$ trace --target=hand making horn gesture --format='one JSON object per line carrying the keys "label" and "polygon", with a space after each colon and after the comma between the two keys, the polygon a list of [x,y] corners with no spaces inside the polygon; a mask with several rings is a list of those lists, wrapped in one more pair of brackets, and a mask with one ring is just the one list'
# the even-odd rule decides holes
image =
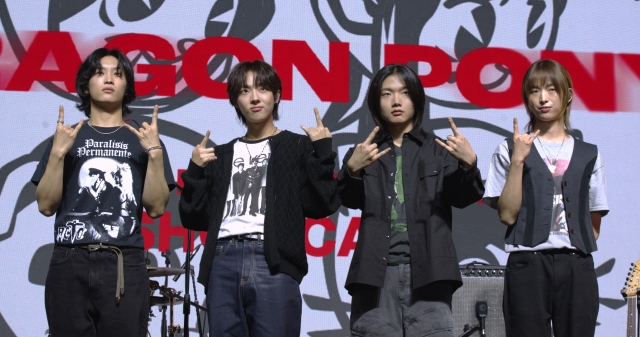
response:
{"label": "hand making horn gesture", "polygon": [[444,148],[455,158],[462,162],[464,167],[468,167],[472,165],[476,160],[476,155],[468,141],[460,132],[457,128],[452,118],[448,118],[449,123],[453,134],[448,136],[447,137],[446,143],[436,138],[437,143]]}
{"label": "hand making horn gesture", "polygon": [[64,108],[61,104],[59,107],[59,114],[53,140],[52,151],[57,153],[63,156],[69,151],[75,142],[76,136],[84,123],[84,119],[81,119],[75,128],[70,125],[64,125]]}
{"label": "hand making horn gesture", "polygon": [[361,170],[371,165],[384,155],[391,151],[391,147],[379,152],[377,144],[372,142],[380,127],[376,126],[364,142],[357,145],[354,150],[351,157],[347,163],[347,166],[352,176],[359,176]]}
{"label": "hand making horn gesture", "polygon": [[528,156],[533,142],[540,132],[539,130],[532,134],[527,133],[521,134],[519,132],[518,120],[514,117],[513,121],[514,133],[513,138],[514,146],[513,153],[511,158],[512,162],[518,162],[523,163]]}
{"label": "hand making horn gesture", "polygon": [[137,130],[133,127],[125,123],[124,127],[128,129],[135,134],[138,138],[142,147],[148,152],[154,149],[161,149],[160,141],[159,136],[157,124],[158,116],[158,105],[155,105],[154,107],[151,124],[150,126],[147,122],[143,122],[140,128]]}
{"label": "hand making horn gesture", "polygon": [[323,123],[317,108],[314,108],[317,125],[315,128],[308,128],[303,125],[301,127],[309,137],[312,142],[318,140],[325,138],[330,138],[332,137],[329,129],[323,126]]}
{"label": "hand making horn gesture", "polygon": [[210,131],[208,130],[205,136],[201,142],[196,146],[192,152],[192,156],[191,160],[197,165],[201,167],[204,167],[210,162],[217,159],[214,152],[214,148],[206,148],[207,143],[210,135]]}

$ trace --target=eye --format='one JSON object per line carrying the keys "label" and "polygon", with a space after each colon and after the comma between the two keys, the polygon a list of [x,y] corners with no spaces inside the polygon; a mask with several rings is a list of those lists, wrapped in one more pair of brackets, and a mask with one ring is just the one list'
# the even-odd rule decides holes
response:
{"label": "eye", "polygon": [[244,88],[245,89],[241,89],[240,93],[243,94],[244,94],[248,93],[248,89]]}
{"label": "eye", "polygon": [[384,92],[380,95],[383,97],[387,97],[390,96],[390,93],[386,92]]}
{"label": "eye", "polygon": [[123,77],[123,73],[121,71],[117,71],[113,74],[118,77]]}
{"label": "eye", "polygon": [[402,94],[405,95],[409,95],[409,92],[407,91],[403,91]]}

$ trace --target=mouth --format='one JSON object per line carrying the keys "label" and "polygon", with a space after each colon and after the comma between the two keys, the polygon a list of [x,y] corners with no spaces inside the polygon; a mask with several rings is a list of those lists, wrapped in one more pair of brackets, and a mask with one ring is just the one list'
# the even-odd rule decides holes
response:
{"label": "mouth", "polygon": [[108,93],[113,93],[114,91],[114,89],[110,88],[106,88],[102,89],[103,92]]}
{"label": "mouth", "polygon": [[403,114],[403,111],[401,110],[395,110],[390,113],[394,116],[399,116]]}
{"label": "mouth", "polygon": [[258,112],[263,109],[262,108],[261,106],[253,106],[255,107],[251,107],[250,110],[250,111],[254,112]]}
{"label": "mouth", "polygon": [[543,113],[548,113],[551,109],[551,107],[540,107],[539,110]]}

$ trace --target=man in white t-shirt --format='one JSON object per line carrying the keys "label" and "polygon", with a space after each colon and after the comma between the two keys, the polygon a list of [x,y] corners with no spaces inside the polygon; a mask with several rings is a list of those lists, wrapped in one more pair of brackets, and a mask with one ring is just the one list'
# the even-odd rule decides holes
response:
{"label": "man in white t-shirt", "polygon": [[591,253],[597,249],[596,242],[600,229],[601,217],[608,213],[605,185],[604,169],[597,147],[571,136],[569,118],[573,92],[571,80],[566,70],[554,60],[542,60],[534,63],[524,76],[522,97],[530,120],[525,134],[519,134],[518,121],[514,117],[514,137],[502,142],[494,152],[487,177],[484,202],[498,210],[501,222],[508,226],[505,238],[505,250],[510,253],[506,270],[503,305],[507,336],[551,336],[552,326],[554,336],[594,336],[599,305],[598,285]]}

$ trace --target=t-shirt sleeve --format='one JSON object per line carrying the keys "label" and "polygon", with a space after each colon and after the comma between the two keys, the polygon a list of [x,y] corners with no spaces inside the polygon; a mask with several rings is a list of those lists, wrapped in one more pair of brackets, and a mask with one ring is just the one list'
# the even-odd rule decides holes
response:
{"label": "t-shirt sleeve", "polygon": [[482,199],[484,203],[497,210],[497,203],[504,187],[509,170],[510,164],[510,159],[507,141],[503,140],[496,148],[492,156],[485,184],[485,192]]}
{"label": "t-shirt sleeve", "polygon": [[165,144],[164,144],[161,139],[161,144],[163,148],[163,162],[165,178],[166,181],[170,192],[171,191],[176,187],[176,184],[175,179],[173,175],[173,171],[169,160],[169,156]]}
{"label": "t-shirt sleeve", "polygon": [[594,168],[593,172],[590,179],[589,192],[590,210],[591,212],[598,211],[602,212],[603,216],[607,214],[609,210],[606,194],[606,187],[604,167],[602,163],[601,157],[599,151]]}
{"label": "t-shirt sleeve", "polygon": [[53,139],[51,139],[48,143],[46,148],[39,162],[36,167],[36,169],[31,179],[32,183],[37,186],[42,178],[46,169],[46,168],[52,147]]}

